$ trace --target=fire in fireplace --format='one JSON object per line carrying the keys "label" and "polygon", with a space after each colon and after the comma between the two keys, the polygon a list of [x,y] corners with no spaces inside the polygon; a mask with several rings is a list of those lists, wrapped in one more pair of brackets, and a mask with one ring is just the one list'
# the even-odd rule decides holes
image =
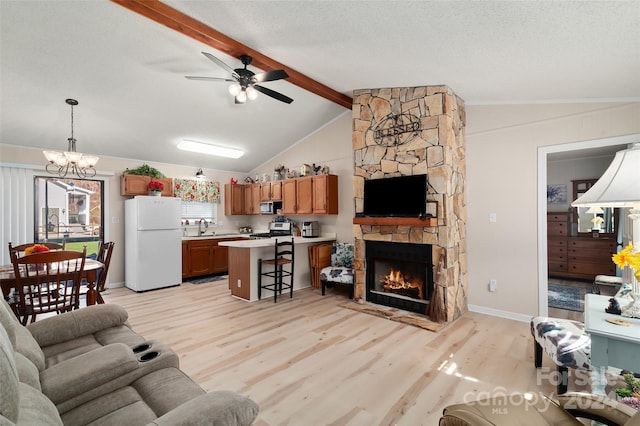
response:
{"label": "fire in fireplace", "polygon": [[366,298],[370,302],[414,312],[424,313],[432,292],[433,282],[432,246],[424,244],[403,243],[374,241],[366,241],[365,246],[366,274],[365,278],[366,290]]}

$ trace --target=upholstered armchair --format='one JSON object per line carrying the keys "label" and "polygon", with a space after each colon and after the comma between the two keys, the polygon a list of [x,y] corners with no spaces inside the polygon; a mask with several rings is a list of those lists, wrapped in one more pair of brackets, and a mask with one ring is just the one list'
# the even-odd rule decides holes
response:
{"label": "upholstered armchair", "polygon": [[537,426],[550,425],[567,426],[572,425],[581,426],[585,424],[577,419],[587,419],[594,420],[606,425],[615,426],[640,426],[640,413],[631,407],[606,397],[587,393],[570,392],[559,396],[557,401],[539,393],[503,395],[491,398],[453,405],[446,407],[439,422],[439,426]]}
{"label": "upholstered armchair", "polygon": [[320,278],[322,289],[322,295],[325,295],[325,290],[327,286],[338,285],[349,287],[350,299],[353,299],[354,291],[354,271],[353,267],[355,248],[353,243],[348,243],[334,242],[332,247],[331,256],[331,265],[321,269],[320,274]]}

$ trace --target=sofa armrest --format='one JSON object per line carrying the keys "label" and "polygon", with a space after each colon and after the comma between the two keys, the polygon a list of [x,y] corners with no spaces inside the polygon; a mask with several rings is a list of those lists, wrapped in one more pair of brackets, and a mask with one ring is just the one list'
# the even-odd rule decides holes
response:
{"label": "sofa armrest", "polygon": [[138,361],[132,350],[127,345],[120,343],[114,343],[91,351],[59,363],[41,372],[40,381],[43,393],[56,405],[112,381],[138,368]]}
{"label": "sofa armrest", "polygon": [[590,419],[599,421],[606,424],[616,424],[620,425],[624,424],[632,417],[638,413],[638,410],[605,396],[581,392],[570,392],[556,396],[560,407],[577,417]]}
{"label": "sofa armrest", "polygon": [[46,318],[30,324],[26,327],[30,332],[40,347],[44,347],[75,339],[82,336],[93,334],[99,331],[127,323],[128,314],[124,308],[115,304],[101,304],[87,307],[62,314]]}
{"label": "sofa armrest", "polygon": [[251,425],[257,416],[259,409],[258,405],[254,401],[247,397],[228,391],[215,391],[197,397],[184,403],[178,407],[168,412],[149,424],[159,426],[169,426],[203,424],[211,425],[232,426],[247,426]]}

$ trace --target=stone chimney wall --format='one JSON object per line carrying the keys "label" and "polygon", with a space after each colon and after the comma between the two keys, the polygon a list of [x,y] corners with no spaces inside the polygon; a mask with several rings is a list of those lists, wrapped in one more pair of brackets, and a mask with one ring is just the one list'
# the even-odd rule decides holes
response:
{"label": "stone chimney wall", "polygon": [[[467,283],[465,231],[466,215],[465,186],[465,102],[446,86],[422,86],[404,88],[364,89],[354,91],[352,140],[354,160],[354,198],[356,214],[363,211],[364,180],[405,175],[428,174],[428,190],[427,199],[430,206],[437,206],[435,213],[437,219],[418,220],[368,221],[354,220],[354,229],[356,252],[355,266],[356,272],[355,299],[365,299],[365,240],[420,243],[433,245],[434,282],[441,287],[438,296],[429,303],[439,303],[444,311],[448,323],[467,311]],[[390,203],[394,201],[393,194],[389,194]]]}

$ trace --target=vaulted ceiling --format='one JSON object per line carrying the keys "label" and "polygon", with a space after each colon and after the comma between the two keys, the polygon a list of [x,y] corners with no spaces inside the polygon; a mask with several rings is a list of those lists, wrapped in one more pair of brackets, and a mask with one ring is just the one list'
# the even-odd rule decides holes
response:
{"label": "vaulted ceiling", "polygon": [[[345,104],[354,89],[447,84],[470,105],[516,103],[640,101],[640,1],[541,2],[461,1],[304,1],[168,1],[154,5],[199,22],[198,32],[213,30],[229,37],[236,50],[212,47],[211,40],[185,35],[184,25],[177,31],[131,10],[136,1],[0,1],[0,143],[63,150],[70,135],[70,110],[64,99],[73,97],[80,102],[75,111],[75,134],[80,152],[242,172],[250,171],[345,112]],[[255,58],[253,72],[283,66],[292,78],[262,84],[295,99],[290,106],[263,95],[243,105],[235,105],[227,90],[228,83],[186,80],[185,75],[227,77],[226,72],[201,54],[205,50],[234,68],[240,67],[237,42],[247,47]],[[183,137],[246,150],[246,154],[236,161],[178,151],[175,146]]]}

